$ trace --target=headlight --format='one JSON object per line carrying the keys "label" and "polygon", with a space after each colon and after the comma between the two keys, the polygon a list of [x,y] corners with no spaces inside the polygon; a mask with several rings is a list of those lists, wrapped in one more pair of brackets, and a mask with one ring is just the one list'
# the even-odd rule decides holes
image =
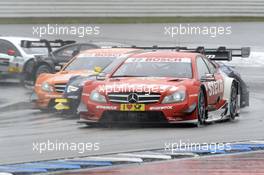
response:
{"label": "headlight", "polygon": [[94,90],[94,92],[93,90],[91,94],[90,95],[90,100],[97,102],[103,103],[107,101],[106,100],[105,96],[102,95],[98,92]]}
{"label": "headlight", "polygon": [[53,88],[52,87],[49,83],[45,82],[44,82],[41,87],[43,91],[49,92],[53,92]]}
{"label": "headlight", "polygon": [[70,93],[70,92],[74,92],[78,91],[79,88],[75,86],[69,85],[67,88],[67,92]]}
{"label": "headlight", "polygon": [[163,99],[162,103],[174,103],[181,102],[185,100],[186,95],[185,91],[176,91],[178,92],[174,92],[173,94],[167,96]]}

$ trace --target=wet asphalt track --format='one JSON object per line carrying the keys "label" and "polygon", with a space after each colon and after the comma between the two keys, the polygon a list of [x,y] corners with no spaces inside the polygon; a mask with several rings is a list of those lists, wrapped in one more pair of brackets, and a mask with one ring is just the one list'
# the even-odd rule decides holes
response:
{"label": "wet asphalt track", "polygon": [[[18,86],[16,83],[0,83],[0,164],[24,162],[83,156],[103,154],[117,152],[122,152],[155,148],[163,148],[165,142],[179,142],[180,139],[188,143],[197,142],[227,142],[249,140],[264,139],[264,121],[263,109],[264,97],[264,67],[253,68],[251,67],[236,67],[250,86],[251,96],[250,107],[242,110],[239,118],[234,122],[224,122],[211,124],[203,128],[194,128],[186,126],[117,126],[112,128],[94,127],[87,127],[76,123],[77,119],[67,116],[62,116],[55,114],[43,113],[37,110],[30,109],[30,106],[28,102],[30,91]],[[155,42],[169,44],[175,41],[170,38],[167,43],[162,33],[162,25],[155,25],[153,24],[145,26],[140,24],[138,25],[125,25],[121,26],[107,25],[103,26],[106,33],[97,39],[102,41],[106,39],[123,42],[127,36],[127,41],[132,41],[140,38],[138,43],[151,44]],[[235,46],[239,45],[252,46],[254,50],[262,50],[264,36],[262,31],[264,23],[237,23],[233,25],[235,30],[229,43],[227,38],[220,38],[208,40],[205,38],[200,38],[203,42],[213,46],[217,43],[222,44],[228,42],[230,46]],[[47,142],[48,140],[52,141],[82,143],[100,143],[100,151],[88,151],[82,154],[75,151],[52,151],[41,153],[33,151],[33,142]],[[0,33],[13,35],[18,32],[17,26],[10,25],[6,26],[0,26]],[[24,35],[31,36],[31,26],[20,26],[19,31]],[[245,38],[245,32],[253,31],[252,38]],[[182,42],[190,43],[190,37],[182,38]],[[121,27],[126,30],[118,36],[117,31]],[[198,43],[198,38],[197,37],[192,44]],[[143,33],[138,32],[143,31]]]}

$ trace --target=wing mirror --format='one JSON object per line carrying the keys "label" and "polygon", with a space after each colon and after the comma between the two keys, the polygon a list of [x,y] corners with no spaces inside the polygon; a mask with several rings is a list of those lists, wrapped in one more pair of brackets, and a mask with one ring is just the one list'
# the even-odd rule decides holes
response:
{"label": "wing mirror", "polygon": [[57,72],[61,70],[67,63],[59,63],[59,65],[55,66],[55,71]]}
{"label": "wing mirror", "polygon": [[74,50],[72,53],[72,57],[77,56],[75,55],[79,54],[79,50]]}
{"label": "wing mirror", "polygon": [[215,79],[214,74],[205,74],[205,75],[201,77],[201,81],[204,82],[211,81],[215,81]]}
{"label": "wing mirror", "polygon": [[55,66],[55,71],[58,72],[63,68],[60,66]]}
{"label": "wing mirror", "polygon": [[99,73],[96,77],[96,80],[102,81],[106,79],[107,78],[107,74],[103,72]]}

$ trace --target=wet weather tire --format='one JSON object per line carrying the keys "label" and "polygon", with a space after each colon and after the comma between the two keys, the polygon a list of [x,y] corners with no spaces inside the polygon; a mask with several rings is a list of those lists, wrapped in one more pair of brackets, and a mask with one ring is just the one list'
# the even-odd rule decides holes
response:
{"label": "wet weather tire", "polygon": [[203,90],[201,90],[198,97],[198,104],[197,109],[198,107],[198,118],[197,127],[199,127],[205,124],[205,122],[207,118],[206,106],[206,102],[205,95]]}
{"label": "wet weather tire", "polygon": [[229,118],[232,122],[234,120],[237,115],[238,107],[238,92],[237,94],[238,90],[237,87],[235,83],[233,83],[231,87],[230,101],[229,108],[230,113],[229,114]]}

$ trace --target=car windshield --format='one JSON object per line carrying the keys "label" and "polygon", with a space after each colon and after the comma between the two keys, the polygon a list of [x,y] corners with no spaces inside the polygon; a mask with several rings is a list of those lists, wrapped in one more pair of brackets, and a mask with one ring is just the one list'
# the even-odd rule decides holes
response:
{"label": "car windshield", "polygon": [[96,67],[101,67],[103,69],[111,63],[115,58],[116,57],[89,57],[82,56],[78,57],[68,65],[65,69],[66,71],[75,70],[92,70]]}
{"label": "car windshield", "polygon": [[109,73],[113,72],[113,70],[119,66],[124,60],[125,62],[125,58],[120,58],[116,59],[104,69],[103,70],[102,72],[106,74],[111,74]]}
{"label": "car windshield", "polygon": [[124,77],[128,76],[135,77],[166,77],[187,78],[192,78],[192,71],[191,60],[188,58],[180,59],[168,58],[170,59],[164,58],[158,59],[140,58],[132,59],[134,58],[129,58],[129,59],[125,61],[123,65],[111,76],[114,77]]}

